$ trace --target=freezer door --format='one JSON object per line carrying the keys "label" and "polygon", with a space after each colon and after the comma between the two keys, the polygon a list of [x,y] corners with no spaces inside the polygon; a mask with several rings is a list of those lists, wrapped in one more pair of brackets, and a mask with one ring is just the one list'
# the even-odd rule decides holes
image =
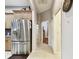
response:
{"label": "freezer door", "polygon": [[12,42],[12,54],[25,54],[30,52],[30,47],[29,49],[30,45],[28,42]]}

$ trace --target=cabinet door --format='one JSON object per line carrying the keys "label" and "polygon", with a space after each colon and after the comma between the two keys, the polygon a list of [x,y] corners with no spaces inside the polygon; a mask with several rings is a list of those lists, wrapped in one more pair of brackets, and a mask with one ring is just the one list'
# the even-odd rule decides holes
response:
{"label": "cabinet door", "polygon": [[5,28],[11,28],[11,20],[6,19],[5,22]]}
{"label": "cabinet door", "polygon": [[5,28],[11,28],[11,21],[12,21],[14,16],[11,14],[7,14],[9,15],[5,15]]}
{"label": "cabinet door", "polygon": [[5,40],[5,51],[11,51],[11,38],[10,37],[6,37]]}

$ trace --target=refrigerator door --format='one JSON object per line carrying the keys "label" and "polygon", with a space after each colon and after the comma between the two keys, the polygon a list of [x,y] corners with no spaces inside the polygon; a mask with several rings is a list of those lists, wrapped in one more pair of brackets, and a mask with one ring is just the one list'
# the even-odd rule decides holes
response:
{"label": "refrigerator door", "polygon": [[20,37],[20,20],[19,22],[16,18],[15,21],[14,19],[11,25],[11,35],[12,41],[19,41]]}
{"label": "refrigerator door", "polygon": [[18,41],[26,41],[26,42],[30,41],[30,21],[29,20],[21,19],[20,22],[20,40]]}
{"label": "refrigerator door", "polygon": [[21,20],[20,21],[20,31],[21,29],[20,34],[21,32],[20,36],[21,34],[20,41],[28,41],[28,21],[24,19],[23,19]]}
{"label": "refrigerator door", "polygon": [[22,18],[23,19],[15,19],[12,23],[11,33],[12,35],[11,34],[12,38],[12,54],[23,54],[30,53],[30,21]]}
{"label": "refrigerator door", "polygon": [[12,23],[12,29],[11,27],[12,31],[11,29],[12,33],[12,41],[23,41],[21,42],[26,41],[28,41],[26,42],[30,41],[30,21],[28,20],[22,19],[18,19],[20,20],[14,20]]}

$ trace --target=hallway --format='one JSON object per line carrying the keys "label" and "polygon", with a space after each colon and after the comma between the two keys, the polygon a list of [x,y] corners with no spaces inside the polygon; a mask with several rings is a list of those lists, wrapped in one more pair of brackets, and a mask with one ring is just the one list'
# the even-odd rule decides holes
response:
{"label": "hallway", "polygon": [[[72,24],[70,23],[70,20],[64,20],[69,17],[66,17],[66,14],[64,14],[62,9],[63,9],[63,3],[64,3],[64,0],[20,0],[18,1],[18,0],[16,1],[16,0],[13,0],[11,1],[11,0],[8,0],[6,1],[5,9],[6,11],[5,11],[5,47],[6,49],[5,49],[5,57],[6,59],[60,59],[63,58],[61,57],[62,56],[62,37],[64,39],[65,35],[66,34],[66,37],[68,34],[65,33],[65,32],[68,32],[69,30],[67,31],[68,28],[70,28],[70,26],[68,27],[69,24]],[[64,27],[66,27],[66,24],[68,24],[67,26],[67,28],[63,29]],[[65,33],[64,36],[62,34]],[[66,17],[65,19],[63,17]],[[64,30],[66,31],[64,32]],[[67,40],[66,38],[65,40]],[[70,15],[71,15],[71,12]],[[18,3],[18,2],[20,2]],[[68,16],[69,14],[67,16]]]}

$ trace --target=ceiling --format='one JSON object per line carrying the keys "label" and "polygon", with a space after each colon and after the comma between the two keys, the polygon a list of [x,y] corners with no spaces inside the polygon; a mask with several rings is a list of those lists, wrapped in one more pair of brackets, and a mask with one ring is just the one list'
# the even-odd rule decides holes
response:
{"label": "ceiling", "polygon": [[39,12],[40,13],[45,11],[51,8],[51,7],[53,0],[34,0],[37,10],[37,12]]}
{"label": "ceiling", "polygon": [[30,5],[30,0],[5,0],[5,6],[26,6]]}
{"label": "ceiling", "polygon": [[38,13],[41,13],[50,9],[52,9],[53,14],[55,14],[59,11],[62,6],[64,0],[30,0],[30,2],[32,2],[37,10]]}
{"label": "ceiling", "polygon": [[54,0],[53,6],[52,9],[53,15],[55,15],[59,12],[60,8],[62,8],[64,1],[65,0]]}
{"label": "ceiling", "polygon": [[54,13],[55,14],[60,8],[63,0],[5,0],[5,3],[6,9],[14,9],[27,7],[31,5],[31,1],[33,3],[38,13],[41,13],[51,8]]}
{"label": "ceiling", "polygon": [[5,0],[5,12],[8,13],[12,13],[13,11],[11,10],[21,10],[22,8],[26,8],[30,6],[31,5],[30,0]]}

